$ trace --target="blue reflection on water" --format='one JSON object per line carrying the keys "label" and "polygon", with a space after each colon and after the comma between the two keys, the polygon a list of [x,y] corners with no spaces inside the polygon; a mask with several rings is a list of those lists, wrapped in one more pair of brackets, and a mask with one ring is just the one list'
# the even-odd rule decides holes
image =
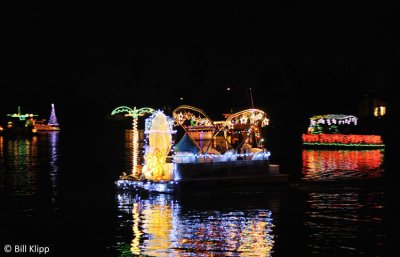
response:
{"label": "blue reflection on water", "polygon": [[58,150],[59,133],[58,131],[48,132],[49,155],[50,155],[49,163],[50,167],[49,173],[51,177],[51,184],[53,189],[56,188],[58,175],[58,160],[59,152],[58,154],[59,148]]}

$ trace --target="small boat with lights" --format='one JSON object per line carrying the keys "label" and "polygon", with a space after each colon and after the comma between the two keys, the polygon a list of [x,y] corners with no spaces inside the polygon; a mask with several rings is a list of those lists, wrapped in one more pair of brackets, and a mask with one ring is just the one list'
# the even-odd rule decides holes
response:
{"label": "small boat with lights", "polygon": [[58,123],[56,115],[55,110],[54,104],[51,104],[51,111],[50,116],[48,121],[47,123],[45,119],[41,120],[35,120],[34,126],[37,131],[40,132],[44,132],[59,131],[60,129],[59,123]]}
{"label": "small boat with lights", "polygon": [[0,127],[0,131],[2,131],[4,135],[9,136],[30,136],[37,135],[37,131],[35,127],[34,126],[35,118],[33,118],[39,115],[28,113],[24,114],[21,112],[21,108],[22,107],[18,106],[18,111],[15,113],[11,114],[7,114],[8,118],[6,126],[4,128]]}
{"label": "small boat with lights", "polygon": [[384,144],[380,135],[374,135],[357,132],[356,126],[358,122],[358,118],[352,115],[334,114],[327,114],[325,115],[318,115],[310,117],[310,124],[307,133],[302,135],[303,146],[307,148],[363,148],[367,149],[372,148],[374,149],[379,148],[384,148]]}
{"label": "small boat with lights", "polygon": [[[288,174],[280,174],[279,165],[269,164],[270,153],[264,146],[262,128],[268,125],[269,121],[263,111],[258,109],[248,109],[232,114],[225,115],[226,120],[214,122],[200,109],[185,105],[176,108],[173,112],[173,117],[168,117],[161,111],[154,111],[150,117],[145,120],[145,132],[146,137],[143,166],[134,165],[132,173],[122,175],[116,183],[119,188],[140,191],[164,193],[177,193],[190,190],[248,190],[266,188],[288,182]],[[177,136],[179,128],[182,136]]]}

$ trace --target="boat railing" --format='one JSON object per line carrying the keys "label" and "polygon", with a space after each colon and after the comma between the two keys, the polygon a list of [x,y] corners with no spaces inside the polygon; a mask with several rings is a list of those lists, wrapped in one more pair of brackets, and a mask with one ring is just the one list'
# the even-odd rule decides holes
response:
{"label": "boat railing", "polygon": [[240,153],[234,152],[229,152],[222,154],[207,154],[209,153],[201,154],[196,154],[189,152],[177,152],[174,157],[174,163],[193,163],[216,162],[230,162],[241,161],[264,160],[269,160],[270,152],[265,150],[254,152],[244,152]]}

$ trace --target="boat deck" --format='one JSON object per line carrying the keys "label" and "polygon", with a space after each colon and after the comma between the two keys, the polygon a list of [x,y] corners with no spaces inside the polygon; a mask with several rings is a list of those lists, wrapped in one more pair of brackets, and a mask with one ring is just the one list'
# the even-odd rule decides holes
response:
{"label": "boat deck", "polygon": [[[141,180],[126,178],[121,179],[116,182],[118,188],[139,191],[145,190],[143,191],[162,193],[177,193],[185,191],[214,190],[240,190],[249,191],[263,189],[267,189],[272,186],[288,184],[289,178],[289,174],[279,174],[279,165],[269,165],[266,169],[256,171],[252,169],[246,174],[242,171],[239,173],[232,172],[232,170],[223,173],[217,172],[207,172],[208,176],[199,176],[198,173],[193,173],[194,176],[175,177],[175,179],[171,181],[159,181]],[[176,173],[181,175],[183,173]],[[221,171],[220,169],[215,171]]]}

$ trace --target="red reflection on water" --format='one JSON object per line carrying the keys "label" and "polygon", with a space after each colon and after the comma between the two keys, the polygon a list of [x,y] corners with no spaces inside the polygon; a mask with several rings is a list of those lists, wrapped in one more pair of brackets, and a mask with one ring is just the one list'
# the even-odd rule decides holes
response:
{"label": "red reflection on water", "polygon": [[302,171],[304,179],[318,180],[319,179],[336,179],[354,177],[381,177],[383,170],[382,166],[383,162],[383,152],[378,149],[373,150],[302,150]]}

